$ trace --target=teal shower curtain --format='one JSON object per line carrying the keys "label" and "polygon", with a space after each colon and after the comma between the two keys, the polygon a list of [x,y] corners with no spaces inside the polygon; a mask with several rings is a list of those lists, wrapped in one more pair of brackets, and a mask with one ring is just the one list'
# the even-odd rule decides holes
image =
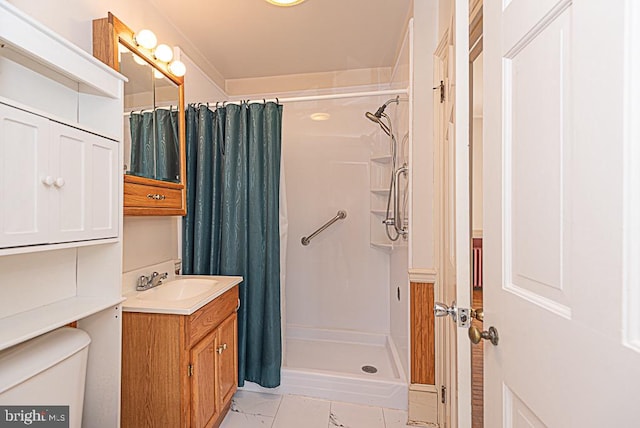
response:
{"label": "teal shower curtain", "polygon": [[139,176],[166,181],[179,182],[180,165],[178,129],[178,111],[169,109],[156,109],[155,111],[139,112],[131,112],[129,119],[131,142],[131,158],[130,167],[127,173]]}
{"label": "teal shower curtain", "polygon": [[280,385],[281,354],[279,196],[282,106],[271,102],[223,106],[211,111],[206,105],[189,106],[186,112],[187,128],[187,214],[183,221],[183,274],[241,275],[245,278],[240,287],[241,304],[238,313],[238,346],[239,386],[247,380],[269,388]]}

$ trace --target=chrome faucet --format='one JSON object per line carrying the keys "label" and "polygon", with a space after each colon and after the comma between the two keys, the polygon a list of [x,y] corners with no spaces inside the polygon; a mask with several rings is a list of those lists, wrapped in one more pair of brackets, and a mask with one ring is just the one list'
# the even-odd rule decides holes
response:
{"label": "chrome faucet", "polygon": [[155,271],[149,276],[142,275],[138,278],[136,288],[137,291],[141,291],[145,290],[161,285],[163,280],[167,278],[168,274],[167,272],[160,274]]}

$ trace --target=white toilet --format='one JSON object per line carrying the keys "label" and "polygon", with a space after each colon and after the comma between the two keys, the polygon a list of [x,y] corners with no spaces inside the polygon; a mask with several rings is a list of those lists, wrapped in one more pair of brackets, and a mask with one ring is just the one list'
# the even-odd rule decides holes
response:
{"label": "white toilet", "polygon": [[88,349],[90,338],[86,332],[76,328],[64,327],[4,350],[0,352],[0,405],[37,406],[69,405],[69,427],[81,427]]}

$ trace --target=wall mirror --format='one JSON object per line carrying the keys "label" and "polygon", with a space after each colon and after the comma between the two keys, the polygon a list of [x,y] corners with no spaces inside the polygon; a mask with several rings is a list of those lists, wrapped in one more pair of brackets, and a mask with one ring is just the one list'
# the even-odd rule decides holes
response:
{"label": "wall mirror", "polygon": [[124,129],[123,147],[124,155],[124,215],[186,215],[185,168],[184,79],[171,73],[166,62],[156,59],[153,51],[137,44],[132,30],[109,12],[107,17],[93,21],[93,55],[128,78],[124,88],[124,109],[123,113]]}

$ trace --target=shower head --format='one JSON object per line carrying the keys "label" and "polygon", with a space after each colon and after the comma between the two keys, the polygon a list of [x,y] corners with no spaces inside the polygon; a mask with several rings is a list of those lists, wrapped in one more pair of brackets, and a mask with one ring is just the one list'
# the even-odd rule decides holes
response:
{"label": "shower head", "polygon": [[[384,112],[384,111],[388,105],[394,102],[399,104],[399,95],[398,97],[390,99],[381,106],[378,109],[375,113],[367,112],[365,114],[366,117],[373,122],[377,123],[388,136],[391,136],[391,132],[390,123],[388,116]],[[388,124],[386,124],[380,119],[383,117],[387,118]]]}
{"label": "shower head", "polygon": [[382,117],[388,118],[389,117],[380,110],[384,110],[385,105],[383,105],[375,114],[368,112],[365,113],[366,118],[367,118],[373,122],[378,124],[385,133],[389,136],[391,136],[391,131],[390,127],[381,120]]}

